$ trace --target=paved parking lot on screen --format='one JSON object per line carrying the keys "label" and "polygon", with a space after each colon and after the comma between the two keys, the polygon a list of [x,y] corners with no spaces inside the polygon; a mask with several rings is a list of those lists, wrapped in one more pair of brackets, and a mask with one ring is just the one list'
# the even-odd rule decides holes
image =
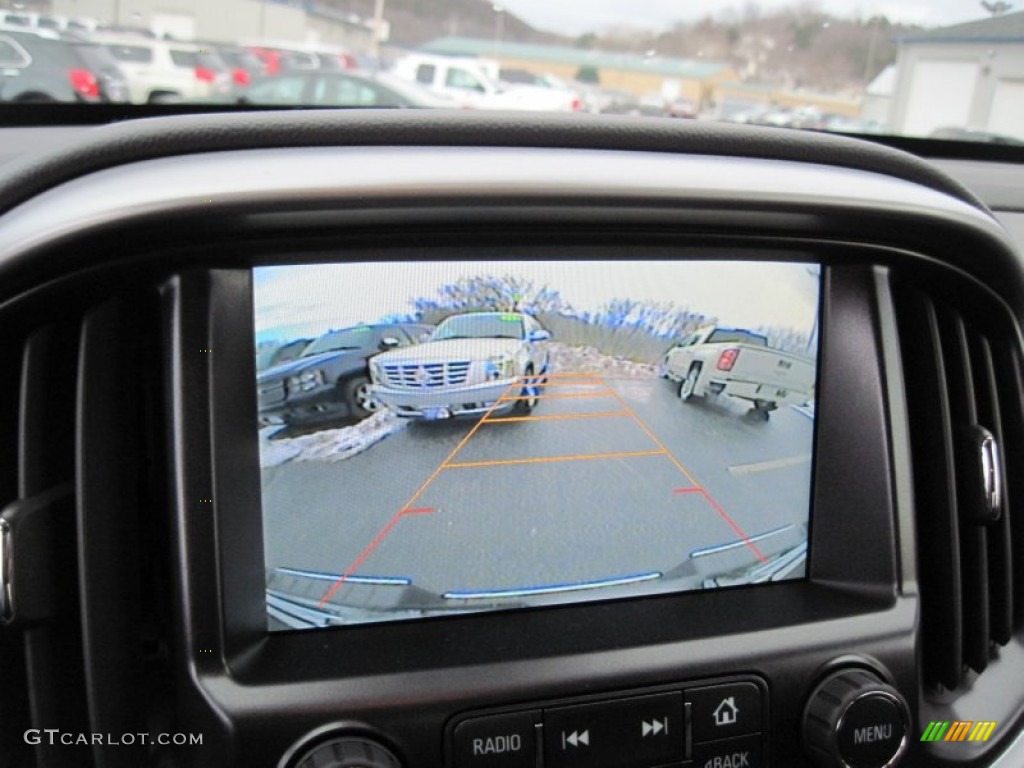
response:
{"label": "paved parking lot on screen", "polygon": [[296,463],[268,469],[264,477],[268,567],[300,568],[338,575],[324,584],[323,600],[342,603],[360,576],[398,577],[425,591],[459,601],[506,595],[541,594],[550,589],[662,578],[684,570],[692,552],[732,544],[734,561],[762,562],[767,558],[758,545],[764,532],[805,524],[809,501],[812,419],[791,409],[780,410],[768,424],[746,420],[742,406],[726,399],[681,403],[669,382],[655,379],[618,379],[560,373],[549,378],[537,407],[529,414],[488,414],[480,420],[413,424],[356,457],[332,464]]}

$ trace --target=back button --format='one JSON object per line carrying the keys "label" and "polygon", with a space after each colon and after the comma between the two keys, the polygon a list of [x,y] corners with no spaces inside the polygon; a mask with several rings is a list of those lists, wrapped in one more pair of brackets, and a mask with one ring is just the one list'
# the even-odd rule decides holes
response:
{"label": "back button", "polygon": [[693,768],[760,768],[762,764],[761,756],[762,744],[760,735],[751,735],[742,737],[726,739],[718,741],[694,744],[693,749]]}
{"label": "back button", "polygon": [[488,716],[470,719],[459,723],[454,732],[454,765],[458,768],[535,768],[537,754],[536,725],[540,720],[539,710]]}

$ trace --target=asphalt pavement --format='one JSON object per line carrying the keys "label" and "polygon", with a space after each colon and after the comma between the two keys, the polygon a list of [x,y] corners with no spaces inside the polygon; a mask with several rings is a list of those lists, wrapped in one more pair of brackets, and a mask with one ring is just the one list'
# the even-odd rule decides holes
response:
{"label": "asphalt pavement", "polygon": [[[532,414],[493,414],[483,419],[412,424],[354,457],[339,462],[292,462],[263,470],[265,551],[268,568],[289,567],[348,577],[382,576],[404,578],[421,590],[469,605],[481,594],[515,594],[564,585],[638,578],[650,588],[695,588],[705,576],[765,561],[803,537],[810,504],[813,419],[789,407],[775,412],[767,424],[747,417],[747,404],[725,397],[679,401],[676,384],[660,379],[565,378],[552,378]],[[340,603],[357,584],[323,581]]]}

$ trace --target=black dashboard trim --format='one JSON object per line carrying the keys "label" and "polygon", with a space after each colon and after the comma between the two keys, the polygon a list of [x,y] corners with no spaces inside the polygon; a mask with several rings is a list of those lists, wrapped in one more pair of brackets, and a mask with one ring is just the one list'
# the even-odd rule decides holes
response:
{"label": "black dashboard trim", "polygon": [[[901,195],[929,190],[889,184],[886,195],[845,207],[830,199],[800,199],[780,187],[776,198],[743,202],[721,190],[699,202],[673,186],[670,194],[629,197],[612,185],[600,195],[518,196],[499,191],[482,207],[471,195],[437,196],[431,207],[407,188],[388,188],[382,196],[349,201],[279,193],[211,209],[184,206],[144,211],[113,207],[102,224],[48,231],[0,266],[0,312],[45,317],[55,297],[77,289],[83,295],[130,289],[133,284],[163,284],[165,381],[172,467],[174,615],[175,725],[207,733],[202,754],[181,755],[186,765],[271,764],[288,745],[321,723],[364,722],[392,737],[397,752],[431,760],[440,755],[439,724],[456,711],[656,685],[668,680],[739,674],[764,675],[779,706],[771,713],[775,765],[801,765],[798,714],[810,673],[852,649],[870,666],[883,667],[923,717],[934,692],[917,690],[918,605],[914,563],[894,550],[912,543],[892,533],[909,512],[891,471],[906,460],[885,390],[895,373],[887,367],[881,268],[947,264],[989,287],[988,298],[1007,303],[1019,321],[1024,298],[1020,256],[982,209],[950,190],[930,207],[900,207]],[[824,371],[841,395],[856,384],[871,390],[853,401],[869,416],[823,405],[822,421],[837,417],[852,430],[850,455],[870,454],[867,513],[885,522],[866,562],[846,571],[835,566],[840,547],[812,549],[812,579],[765,588],[702,593],[526,611],[377,627],[395,635],[350,657],[351,640],[371,644],[385,634],[360,629],[265,635],[250,583],[261,575],[252,491],[236,492],[252,475],[253,436],[243,436],[254,403],[247,267],[289,259],[382,258],[412,247],[422,256],[429,246],[467,258],[538,247],[550,246],[578,254],[612,253],[615,246],[679,255],[714,250],[716,257],[828,254],[830,290],[847,291],[847,321],[834,313],[843,302],[826,304]],[[449,119],[443,116],[322,115],[252,117],[259,127],[247,132],[243,115],[165,121],[169,133],[139,124],[97,131],[100,140],[21,169],[0,186],[41,167],[42,190],[66,177],[54,157],[85,163],[68,169],[69,178],[143,158],[176,155],[183,164],[208,161],[189,147],[244,146],[255,139],[268,147],[345,144],[352,124],[365,136],[371,124],[393,123],[397,144],[418,145]],[[587,146],[674,152],[724,154],[726,145],[751,168],[779,153],[747,131],[654,126],[646,133],[628,121],[603,120],[563,134],[559,125],[519,118],[524,133],[506,136],[509,146],[549,146],[564,135]],[[824,157],[821,140],[786,131],[813,161],[831,182],[851,174]],[[537,648],[546,615],[565,617],[569,635]],[[719,610],[718,624],[667,629],[657,618],[707,616]],[[459,144],[490,148],[495,132],[467,139],[470,124],[460,119]],[[0,217],[0,228],[25,221],[27,209],[47,206],[41,198]],[[829,358],[830,342],[846,331],[855,348]],[[1000,686],[997,671],[980,678],[973,692]],[[286,139],[282,126],[313,125],[308,134]],[[840,472],[814,489],[825,498],[836,489]],[[920,745],[911,745],[918,765],[937,765]],[[880,175],[889,173],[889,160],[872,150]],[[201,347],[228,350],[221,358],[194,354]],[[845,520],[835,531],[864,537]],[[458,654],[473,640],[487,647]],[[854,512],[848,498],[833,513]],[[238,556],[249,558],[241,571],[232,568]],[[197,500],[217,498],[212,512]],[[1006,743],[992,740],[986,758]],[[230,318],[224,298],[237,300]]]}

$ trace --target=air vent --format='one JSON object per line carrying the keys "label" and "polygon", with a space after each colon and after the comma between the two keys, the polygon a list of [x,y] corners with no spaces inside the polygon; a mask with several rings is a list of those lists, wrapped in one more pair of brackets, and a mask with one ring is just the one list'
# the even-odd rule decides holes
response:
{"label": "air vent", "polygon": [[[77,321],[69,320],[45,324],[28,334],[22,351],[18,427],[18,499],[3,512],[11,530],[6,549],[10,553],[11,571],[8,575],[11,591],[10,617],[15,627],[22,627],[32,728],[62,728],[76,733],[88,728],[77,593],[78,581],[72,488],[74,464],[75,389],[78,337]],[[88,759],[86,749],[42,742],[35,749],[38,764],[68,767]]]}
{"label": "air vent", "polygon": [[1022,620],[1019,570],[1023,561],[1024,471],[1021,454],[1024,437],[1024,397],[1019,330],[997,298],[954,289],[926,293],[917,287],[901,286],[895,292],[908,405],[914,477],[921,602],[923,672],[930,687],[957,690],[970,672],[981,674],[1002,645],[1008,644]]}
{"label": "air vent", "polygon": [[[24,637],[20,632],[6,631],[0,625],[0,723],[0,765],[9,766],[29,765],[28,748],[23,738],[24,731],[30,724],[28,695],[26,681]],[[18,421],[20,390],[20,363],[23,353],[25,339],[11,324],[0,321],[0,359],[5,362],[0,368],[0,510],[18,498]],[[2,613],[4,596],[0,593],[0,613]],[[0,569],[2,567],[3,553],[0,553]]]}
{"label": "air vent", "polygon": [[70,733],[124,734],[149,731],[147,718],[160,690],[152,681],[166,678],[163,624],[167,603],[163,587],[166,506],[163,501],[162,435],[159,426],[161,366],[155,291],[151,300],[129,300],[114,299],[39,325],[39,309],[0,313],[7,334],[0,346],[16,375],[0,381],[0,439],[0,501],[5,557],[0,588],[9,590],[0,601],[0,650],[4,652],[0,687],[0,764],[110,768],[145,764],[144,747],[102,743],[75,746],[25,743],[26,729],[56,729]]}

